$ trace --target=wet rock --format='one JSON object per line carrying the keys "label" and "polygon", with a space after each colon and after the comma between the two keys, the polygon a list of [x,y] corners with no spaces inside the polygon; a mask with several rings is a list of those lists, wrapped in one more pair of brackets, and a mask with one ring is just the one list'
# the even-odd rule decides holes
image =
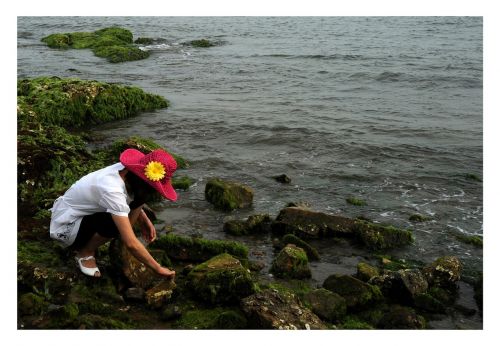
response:
{"label": "wet rock", "polygon": [[414,301],[414,305],[418,308],[425,311],[432,313],[445,313],[446,311],[446,306],[441,302],[428,293],[423,293],[415,296]]}
{"label": "wet rock", "polygon": [[180,308],[176,305],[171,304],[164,308],[161,314],[161,319],[164,321],[169,321],[177,319],[181,317],[182,316],[182,312]]}
{"label": "wet rock", "polygon": [[122,242],[118,238],[110,243],[110,258],[112,259],[114,268],[117,270],[122,272],[124,276],[128,279],[133,286],[147,289],[151,287],[157,278],[156,274],[154,271],[138,260],[130,253]]}
{"label": "wet rock", "polygon": [[141,302],[145,301],[145,293],[144,289],[136,287],[129,287],[125,292],[124,296],[127,300],[132,301]]}
{"label": "wet rock", "polygon": [[347,203],[356,206],[363,206],[367,205],[366,201],[365,201],[362,199],[357,198],[353,197],[348,197],[346,200]]}
{"label": "wet rock", "polygon": [[312,311],[321,318],[332,323],[337,321],[341,319],[345,316],[346,312],[346,300],[339,295],[323,288],[320,288],[306,293],[304,297],[304,301],[308,303],[311,307]]}
{"label": "wet rock", "polygon": [[189,42],[188,41],[188,45],[199,48],[205,48],[215,46],[216,44],[206,39],[202,39],[198,40],[193,40]]}
{"label": "wet rock", "polygon": [[426,325],[425,319],[421,316],[415,313],[413,309],[407,307],[397,306],[393,306],[391,310],[382,317],[377,327],[383,329],[424,329]]}
{"label": "wet rock", "polygon": [[291,183],[291,179],[285,174],[281,174],[281,175],[274,176],[273,178],[278,182],[286,184],[290,184]]}
{"label": "wet rock", "polygon": [[231,220],[224,223],[223,229],[226,233],[237,236],[241,235],[245,235],[257,233],[262,233],[270,231],[270,226],[272,221],[271,217],[267,214],[256,214],[248,217],[247,220]]}
{"label": "wet rock", "polygon": [[412,304],[416,296],[426,292],[428,288],[428,284],[423,274],[417,269],[406,269],[395,272],[388,272],[380,276],[374,277],[368,282],[378,286],[383,294],[394,301],[406,304]]}
{"label": "wet rock", "polygon": [[174,280],[165,280],[146,291],[145,294],[146,301],[149,306],[155,308],[159,308],[169,301],[176,286]]}
{"label": "wet rock", "polygon": [[413,236],[411,232],[407,230],[403,230],[390,226],[385,226],[359,220],[358,220],[353,229],[358,239],[367,247],[374,250],[383,250],[408,245],[413,242]]}
{"label": "wet rock", "polygon": [[365,282],[367,282],[372,278],[380,275],[380,273],[379,269],[369,264],[363,262],[359,262],[357,266],[357,275],[356,273],[357,278]]}
{"label": "wet rock", "polygon": [[291,233],[303,238],[317,238],[328,235],[340,235],[349,236],[353,234],[352,230],[355,224],[355,220],[339,216],[330,215],[301,208],[295,207],[289,207],[281,210],[275,221],[272,224],[272,231],[281,234]]}
{"label": "wet rock", "polygon": [[247,320],[244,315],[238,312],[234,311],[226,311],[218,315],[213,325],[213,329],[246,329],[247,325]]}
{"label": "wet rock", "polygon": [[219,178],[213,178],[207,182],[205,190],[205,199],[219,209],[226,211],[231,211],[235,209],[247,208],[252,205],[253,199],[253,190],[249,187],[239,183],[226,181]]}
{"label": "wet rock", "polygon": [[368,284],[348,275],[343,275],[335,274],[330,276],[324,281],[323,286],[324,288],[341,296],[346,300],[347,308],[351,310],[358,310],[363,308],[374,302],[378,301],[382,299],[382,295],[378,287]]}
{"label": "wet rock", "polygon": [[319,260],[320,258],[317,250],[306,242],[296,236],[292,234],[288,234],[284,236],[283,237],[281,241],[281,242],[284,246],[288,244],[293,244],[305,250],[308,258],[310,260]]}
{"label": "wet rock", "polygon": [[434,286],[445,287],[453,287],[458,280],[460,280],[460,277],[462,269],[462,265],[460,261],[457,257],[453,256],[445,256],[439,258],[435,261],[424,268],[423,272],[426,278],[430,285]]}
{"label": "wet rock", "polygon": [[228,254],[221,254],[195,267],[187,276],[187,286],[193,291],[197,298],[213,304],[235,302],[242,298],[254,293],[256,288],[248,270],[241,265],[240,261]]}
{"label": "wet rock", "polygon": [[283,248],[273,262],[270,271],[272,273],[278,277],[283,278],[294,278],[298,279],[311,277],[311,271],[308,264],[308,260],[306,252],[302,249],[292,244],[288,244],[285,248]]}
{"label": "wet rock", "polygon": [[291,202],[287,203],[285,207],[287,208],[290,207],[295,207],[305,209],[310,209],[311,207],[310,203],[306,201],[298,201],[294,202]]}
{"label": "wet rock", "polygon": [[414,222],[425,222],[430,220],[431,219],[427,217],[420,214],[414,214],[409,217],[409,221]]}
{"label": "wet rock", "polygon": [[290,293],[279,293],[277,290],[267,289],[246,298],[241,301],[241,307],[247,318],[250,329],[257,329],[326,329],[325,324],[320,320],[318,316],[303,306],[296,296]]}
{"label": "wet rock", "polygon": [[474,284],[474,297],[479,308],[481,311],[483,308],[483,274],[481,274]]}

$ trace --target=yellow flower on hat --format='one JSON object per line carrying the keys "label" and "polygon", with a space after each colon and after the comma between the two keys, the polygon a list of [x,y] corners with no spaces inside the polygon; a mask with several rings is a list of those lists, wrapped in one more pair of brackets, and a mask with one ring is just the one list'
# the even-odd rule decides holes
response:
{"label": "yellow flower on hat", "polygon": [[165,175],[165,168],[162,163],[155,161],[150,161],[146,166],[144,171],[147,178],[152,181],[158,181],[162,179]]}

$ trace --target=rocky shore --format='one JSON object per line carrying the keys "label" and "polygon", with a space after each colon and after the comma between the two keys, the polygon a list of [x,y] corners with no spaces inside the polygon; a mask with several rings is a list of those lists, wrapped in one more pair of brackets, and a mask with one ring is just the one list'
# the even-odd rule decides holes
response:
{"label": "rocky shore", "polygon": [[[70,253],[49,239],[50,206],[72,183],[85,174],[115,161],[124,148],[134,148],[146,152],[160,147],[155,141],[138,137],[127,138],[90,152],[84,128],[119,119],[125,119],[141,112],[168,107],[168,101],[159,96],[147,94],[138,88],[98,82],[51,77],[18,80],[18,329],[426,329],[429,321],[456,315],[482,313],[460,305],[457,301],[463,269],[460,260],[453,256],[445,256],[429,263],[411,263],[384,256],[384,251],[393,248],[404,248],[412,243],[414,237],[411,231],[338,215],[329,215],[296,203],[283,208],[276,217],[266,214],[253,215],[244,220],[232,220],[223,225],[224,231],[233,236],[271,234],[276,252],[270,272],[274,280],[262,280],[262,267],[249,259],[248,249],[244,242],[185,237],[172,232],[162,235],[149,246],[150,253],[163,265],[175,268],[177,275],[175,282],[162,280],[134,258],[117,240],[99,249],[98,262],[104,277],[97,279],[86,277],[77,270]],[[373,257],[358,263],[356,275],[332,274],[316,287],[309,283],[311,261],[321,261],[321,254],[307,241],[321,238],[336,238],[368,249]],[[222,213],[251,206],[255,192],[250,186],[214,178],[206,183],[205,199]],[[181,172],[190,163],[174,153],[179,169],[174,177],[175,189],[188,189],[193,181]],[[474,287],[478,307],[482,310],[482,274],[466,278]]]}

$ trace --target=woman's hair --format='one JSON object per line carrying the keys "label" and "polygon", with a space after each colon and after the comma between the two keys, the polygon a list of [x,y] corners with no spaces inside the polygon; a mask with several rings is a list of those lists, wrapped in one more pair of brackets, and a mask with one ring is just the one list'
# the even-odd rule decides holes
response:
{"label": "woman's hair", "polygon": [[126,178],[126,182],[130,188],[129,193],[133,194],[135,204],[139,203],[141,204],[158,198],[159,193],[154,188],[132,172],[128,171]]}

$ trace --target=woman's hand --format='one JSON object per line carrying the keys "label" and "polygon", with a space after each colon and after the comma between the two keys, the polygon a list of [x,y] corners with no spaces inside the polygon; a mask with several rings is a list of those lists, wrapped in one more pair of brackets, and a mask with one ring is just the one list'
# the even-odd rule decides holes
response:
{"label": "woman's hand", "polygon": [[163,267],[160,267],[156,273],[166,278],[173,279],[175,278],[175,271],[172,271],[167,268]]}

